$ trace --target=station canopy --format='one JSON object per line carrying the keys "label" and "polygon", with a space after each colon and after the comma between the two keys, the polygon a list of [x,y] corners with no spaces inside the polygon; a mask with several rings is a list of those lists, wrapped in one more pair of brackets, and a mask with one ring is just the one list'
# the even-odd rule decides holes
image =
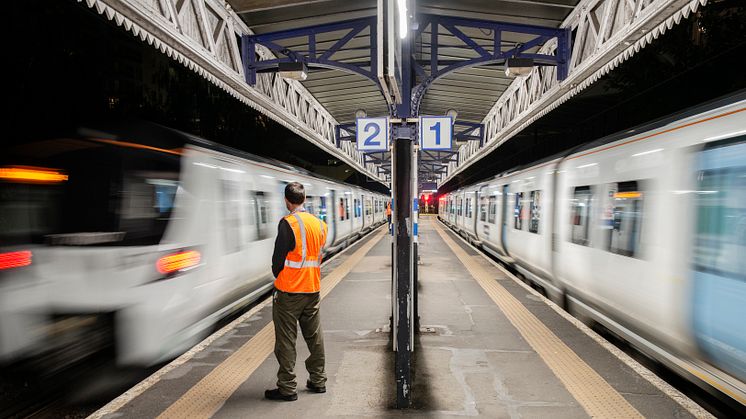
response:
{"label": "station canopy", "polygon": [[[330,24],[368,17],[375,18],[377,11],[377,1],[323,0],[227,0],[232,8],[257,35]],[[515,77],[506,76],[504,65],[493,63],[462,68],[434,81],[422,98],[419,115],[443,115],[451,108],[458,112],[457,121],[480,123]],[[421,0],[416,2],[415,21],[422,14],[455,18],[476,19],[507,23],[557,28],[576,6],[578,0],[493,0],[489,1],[473,0],[445,1]],[[390,113],[386,99],[375,82],[361,75],[337,69],[313,68],[302,83],[340,124],[355,122],[355,111],[362,109],[369,116],[385,116]],[[371,61],[371,44],[370,29],[366,28],[358,33],[332,56],[334,60],[367,68]],[[478,52],[461,38],[440,27],[438,34],[438,61],[454,62],[477,57]],[[414,39],[413,58],[429,70],[432,25],[428,25]],[[462,27],[457,29],[486,51],[494,51],[494,37],[490,30]],[[315,41],[315,50],[318,55],[332,47],[350,31],[347,29],[320,34]],[[279,39],[276,43],[295,51],[308,52],[311,48],[307,37]],[[501,40],[502,51],[532,40],[531,35],[517,33],[504,35]],[[538,44],[522,52],[535,53],[543,45]]]}

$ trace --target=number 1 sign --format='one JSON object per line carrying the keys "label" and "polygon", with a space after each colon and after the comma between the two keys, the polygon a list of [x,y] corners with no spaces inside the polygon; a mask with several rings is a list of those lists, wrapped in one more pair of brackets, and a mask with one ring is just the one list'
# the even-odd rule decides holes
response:
{"label": "number 1 sign", "polygon": [[389,129],[388,118],[382,117],[376,118],[356,118],[356,133],[357,147],[359,151],[387,151],[389,140]]}
{"label": "number 1 sign", "polygon": [[451,149],[452,145],[452,119],[447,116],[421,116],[419,120],[419,137],[421,149],[426,150],[444,150]]}

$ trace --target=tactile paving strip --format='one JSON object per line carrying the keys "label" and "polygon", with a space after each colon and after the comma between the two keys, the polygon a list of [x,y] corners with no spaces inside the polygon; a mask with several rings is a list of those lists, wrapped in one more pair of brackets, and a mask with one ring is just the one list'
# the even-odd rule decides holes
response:
{"label": "tactile paving strip", "polygon": [[470,273],[515,327],[591,417],[610,418],[643,418],[641,414],[609,384],[524,306],[490,275],[488,271],[473,261],[464,250],[449,237],[436,222],[432,222],[433,227]]}
{"label": "tactile paving strip", "polygon": [[[158,416],[162,419],[203,418],[210,418],[238,388],[264,361],[274,348],[274,327],[272,321],[259,332],[188,391]],[[386,230],[382,229],[321,281],[321,288],[320,295],[322,299],[348,274],[384,235]]]}

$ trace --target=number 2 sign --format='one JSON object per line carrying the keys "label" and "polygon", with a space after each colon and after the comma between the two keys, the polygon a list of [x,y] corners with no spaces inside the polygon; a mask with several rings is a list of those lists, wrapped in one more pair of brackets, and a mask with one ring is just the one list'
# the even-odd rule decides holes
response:
{"label": "number 2 sign", "polygon": [[388,150],[389,136],[389,129],[388,118],[382,117],[376,118],[356,118],[356,137],[358,150],[363,151],[384,151]]}

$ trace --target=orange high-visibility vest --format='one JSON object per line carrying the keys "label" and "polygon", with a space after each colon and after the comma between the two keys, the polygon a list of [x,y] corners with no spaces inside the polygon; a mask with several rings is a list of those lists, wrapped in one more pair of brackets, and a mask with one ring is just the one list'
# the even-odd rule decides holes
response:
{"label": "orange high-visibility vest", "polygon": [[390,204],[387,204],[386,209],[386,215],[389,216],[391,215],[391,208]]}
{"label": "orange high-visibility vest", "polygon": [[295,240],[295,248],[287,254],[284,267],[274,282],[274,286],[281,291],[289,293],[314,293],[320,291],[320,275],[321,253],[327,236],[327,227],[324,222],[312,215],[305,212],[295,212],[283,218],[289,223],[294,234]]}

